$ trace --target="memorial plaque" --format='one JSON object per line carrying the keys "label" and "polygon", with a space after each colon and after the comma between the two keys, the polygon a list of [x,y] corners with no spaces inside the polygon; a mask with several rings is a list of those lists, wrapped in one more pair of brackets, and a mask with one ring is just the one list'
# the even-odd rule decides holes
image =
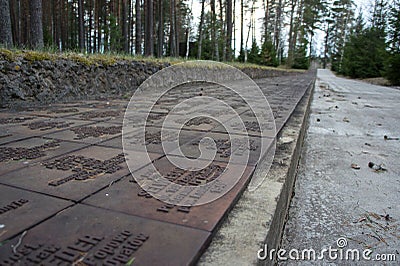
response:
{"label": "memorial plaque", "polygon": [[84,125],[77,127],[70,128],[61,132],[51,133],[53,134],[47,134],[46,137],[63,140],[92,144],[95,144],[100,142],[114,137],[122,133],[122,125],[120,124],[107,123],[103,122],[99,122],[94,124]]}
{"label": "memorial plaque", "polygon": [[[215,156],[214,160],[224,162],[228,162],[232,152],[231,138],[228,134],[218,133],[207,133],[202,135],[198,138],[192,140],[185,144],[181,145],[181,150],[184,156],[191,158],[199,158],[200,154],[200,150],[199,145],[204,145],[205,152],[216,152],[216,156]],[[169,154],[178,155],[178,151],[175,150],[170,152]]]}
{"label": "memorial plaque", "polygon": [[29,115],[20,115],[22,114],[15,112],[16,113],[12,113],[4,112],[5,113],[0,113],[0,126],[5,125],[15,124],[19,124],[27,122],[38,118],[31,114]]}
{"label": "memorial plaque", "polygon": [[1,197],[0,210],[0,222],[3,226],[0,230],[0,243],[18,234],[19,234],[38,223],[53,215],[72,204],[72,202],[67,201],[32,192],[27,191],[2,185],[0,185],[0,193]]}
{"label": "memorial plaque", "polygon": [[[86,148],[57,157],[32,166],[26,167],[0,176],[0,183],[10,185],[64,198],[78,201],[128,174],[129,171],[126,165],[124,156],[121,150],[113,148],[91,146]],[[142,154],[140,154],[136,157],[141,158]]]}
{"label": "memorial plaque", "polygon": [[[261,137],[261,129],[260,124],[252,112],[246,111],[240,115],[240,120],[236,119],[232,119],[226,122],[224,126],[222,125],[215,128],[210,131],[215,132],[226,132],[227,128],[231,128],[231,133],[239,135],[248,135],[254,137]],[[263,136],[266,137],[270,137],[270,138],[274,137],[277,132],[275,130],[273,117],[269,118],[269,119],[265,118],[265,126],[263,129]],[[242,132],[242,122],[246,131],[247,132]],[[263,114],[266,116],[268,114]]]}
{"label": "memorial plaque", "polygon": [[[239,164],[245,164],[254,165],[256,164],[261,152],[261,137],[244,136],[233,134],[209,132],[200,137],[181,146],[181,150],[184,155],[190,158],[199,158],[200,154],[199,143],[203,139],[203,144],[206,152],[216,151],[216,156],[212,159],[221,162],[229,162],[229,161],[233,155],[232,162]],[[273,138],[264,138],[265,142],[268,147],[273,143]],[[177,156],[178,154],[177,149],[169,153]],[[246,150],[249,154],[249,158],[246,157]],[[246,142],[248,137],[248,143]]]}
{"label": "memorial plaque", "polygon": [[37,118],[38,119],[29,120],[23,123],[4,125],[0,125],[0,129],[3,135],[2,138],[0,134],[0,143],[4,143],[21,139],[37,136],[41,136],[52,133],[56,132],[60,132],[66,130],[71,127],[77,127],[87,125],[94,122],[88,122],[76,120],[70,120],[62,118],[53,119],[49,119]]}
{"label": "memorial plaque", "polygon": [[54,106],[52,105],[47,108],[40,110],[35,110],[35,108],[32,109],[32,111],[28,112],[31,115],[35,115],[40,117],[61,118],[71,116],[90,111],[90,109],[88,108],[82,108],[78,106]]}
{"label": "memorial plaque", "polygon": [[[233,206],[245,188],[255,167],[247,167],[242,178],[239,181],[229,192],[222,197],[210,203],[198,206],[191,207],[177,206],[165,203],[154,198],[137,184],[132,176],[128,176],[104,190],[99,192],[85,200],[84,203],[95,206],[139,216],[182,225],[205,230],[212,232],[228,212]],[[180,173],[172,167],[162,169],[162,173],[169,178]],[[184,174],[179,176],[179,180],[183,180],[190,175],[187,170]],[[221,164],[213,164],[224,168],[227,165]],[[198,180],[201,180],[207,176],[203,174]],[[232,172],[238,166],[232,165]],[[145,168],[143,171],[139,171],[137,174],[145,173]],[[217,186],[213,188],[218,190]]]}
{"label": "memorial plaque", "polygon": [[109,121],[115,123],[122,123],[124,115],[125,110],[121,108],[122,109],[113,109],[109,109],[91,110],[87,112],[78,114],[77,115],[69,116],[69,118],[82,120],[89,121],[94,121],[98,122],[103,121]]}
{"label": "memorial plaque", "polygon": [[6,144],[0,146],[0,175],[4,174],[13,170],[35,164],[41,161],[73,151],[83,148],[88,145],[82,144],[36,137],[26,139]]}
{"label": "memorial plaque", "polygon": [[[29,137],[30,135],[25,134],[24,130],[25,128],[21,125],[28,122],[37,121],[41,119],[31,115],[22,115],[16,112],[15,113],[11,112],[0,113],[0,144],[6,143],[25,138]],[[22,130],[15,130],[22,127]]]}
{"label": "memorial plaque", "polygon": [[205,231],[147,219],[83,205],[76,205],[30,230],[24,237],[14,253],[11,245],[16,245],[19,235],[0,247],[0,265],[12,265],[18,262],[22,264],[47,265],[164,265],[190,265],[195,263],[210,239],[210,233]]}
{"label": "memorial plaque", "polygon": [[[179,131],[179,143],[176,143],[174,136],[171,129],[170,130],[164,129],[163,132],[163,136],[161,133],[161,128],[153,127],[146,127],[145,138],[142,137],[143,133],[141,130],[137,130],[131,133],[127,133],[124,137],[125,141],[125,149],[132,150],[140,150],[142,151],[146,148],[148,152],[157,153],[168,153],[174,150],[179,146],[181,146],[190,141],[197,138],[203,134],[205,134],[201,132],[182,130]],[[102,142],[103,145],[107,145],[106,142]],[[163,138],[161,141],[161,134]],[[143,139],[145,142],[143,143]]]}

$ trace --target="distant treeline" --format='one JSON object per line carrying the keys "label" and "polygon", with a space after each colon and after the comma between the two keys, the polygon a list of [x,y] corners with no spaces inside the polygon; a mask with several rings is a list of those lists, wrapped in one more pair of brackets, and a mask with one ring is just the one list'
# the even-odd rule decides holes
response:
{"label": "distant treeline", "polygon": [[[370,12],[372,19],[366,23],[362,17],[356,18],[356,7],[352,0],[172,0],[0,0],[0,43],[4,46],[11,47],[40,49],[44,48],[59,51],[78,51],[84,53],[106,53],[110,52],[159,57],[183,57],[222,61],[240,61],[272,66],[283,65],[296,68],[308,68],[311,61],[318,56],[324,66],[331,65],[333,70],[356,77],[370,77],[389,73],[399,50],[399,0],[375,0]],[[366,63],[359,58],[364,52],[374,64],[373,69],[365,69]],[[193,1],[199,1],[196,6],[200,9],[198,18],[193,17]],[[263,18],[256,18],[255,11],[262,8]],[[316,35],[324,36],[323,43],[316,44]],[[255,31],[261,24],[262,32]],[[362,42],[365,47],[359,47]]]}

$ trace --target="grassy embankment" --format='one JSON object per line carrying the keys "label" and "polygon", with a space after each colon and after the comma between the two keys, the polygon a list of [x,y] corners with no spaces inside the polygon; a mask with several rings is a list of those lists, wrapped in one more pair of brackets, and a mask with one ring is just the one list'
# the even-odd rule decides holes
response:
{"label": "grassy embankment", "polygon": [[[11,62],[16,60],[18,58],[24,59],[31,62],[37,61],[48,60],[52,61],[59,60],[69,60],[87,65],[96,65],[111,66],[119,61],[134,61],[143,62],[164,63],[168,63],[172,65],[194,60],[196,59],[189,59],[166,57],[161,58],[127,55],[110,53],[104,54],[83,54],[71,52],[66,52],[62,53],[49,51],[40,51],[8,49],[0,48],[0,56],[6,60]],[[249,68],[284,71],[291,72],[304,72],[304,70],[287,69],[283,67],[274,68],[274,67],[263,66],[249,63],[231,62],[223,62],[240,69]]]}

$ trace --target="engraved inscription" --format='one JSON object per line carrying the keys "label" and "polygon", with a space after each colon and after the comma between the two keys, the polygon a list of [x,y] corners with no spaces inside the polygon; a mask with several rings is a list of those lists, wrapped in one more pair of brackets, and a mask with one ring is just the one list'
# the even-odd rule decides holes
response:
{"label": "engraved inscription", "polygon": [[196,117],[186,122],[185,126],[199,126],[203,124],[212,124],[213,122],[213,120],[207,117]]}
{"label": "engraved inscription", "polygon": [[69,108],[65,109],[58,109],[46,112],[49,114],[54,113],[74,113],[79,112],[79,110],[75,108]]}
{"label": "engraved inscription", "polygon": [[89,179],[93,179],[99,176],[106,174],[112,174],[123,168],[119,164],[125,162],[124,154],[122,153],[116,156],[111,158],[107,160],[102,161],[94,158],[89,158],[82,156],[71,155],[45,162],[43,164],[46,168],[51,169],[55,169],[64,171],[68,171],[72,170],[74,173],[66,177],[60,179],[56,179],[49,182],[48,185],[53,186],[58,186],[66,183],[73,180],[79,181],[83,181]]}
{"label": "engraved inscription", "polygon": [[68,123],[64,121],[39,121],[35,122],[29,123],[23,125],[28,126],[29,129],[34,130],[42,130],[40,131],[49,130],[55,128],[60,129],[70,127],[68,126],[75,124],[72,122]]}
{"label": "engraved inscription", "polygon": [[189,171],[181,169],[176,167],[171,171],[165,174],[164,177],[168,180],[177,184],[188,186],[194,186],[203,185],[212,181],[213,181],[221,175],[225,169],[225,168],[215,164],[211,164],[205,168],[198,171]]}
{"label": "engraved inscription", "polygon": [[32,117],[18,117],[16,118],[0,118],[0,124],[13,124],[22,123],[28,120],[30,120],[34,118]]}
{"label": "engraved inscription", "polygon": [[[207,167],[198,171],[188,171],[176,167],[164,175],[165,178],[172,182],[185,186],[187,188],[175,190],[176,188],[169,186],[168,188],[168,183],[163,181],[155,182],[146,190],[140,189],[137,194],[141,198],[153,199],[152,195],[148,191],[157,192],[161,190],[165,190],[166,194],[174,195],[176,198],[183,199],[190,196],[190,200],[186,200],[186,204],[194,204],[203,194],[207,192],[207,188],[203,190],[199,189],[196,193],[193,193],[193,188],[189,186],[197,186],[205,184],[212,181],[216,184],[211,192],[216,193],[225,186],[216,179],[224,172],[226,168],[215,164],[212,164]],[[171,211],[175,211],[185,213],[190,213],[190,207],[172,205],[163,203],[160,200],[160,206],[156,208],[156,211],[162,213],[170,213]],[[149,175],[153,174],[150,172],[144,172],[143,176]],[[137,183],[133,178],[130,182]]]}
{"label": "engraved inscription", "polygon": [[90,137],[100,137],[106,135],[113,135],[118,134],[122,132],[122,126],[112,126],[108,127],[98,126],[87,126],[83,127],[79,127],[70,129],[77,135],[74,139],[81,140],[79,139],[84,139]]}
{"label": "engraved inscription", "polygon": [[29,202],[29,200],[24,199],[20,199],[16,201],[14,201],[4,206],[0,207],[0,215],[12,210],[19,208],[25,204]]}
{"label": "engraved inscription", "polygon": [[30,148],[16,147],[18,148],[8,147],[0,147],[0,162],[2,162],[12,160],[20,160],[24,159],[31,160],[46,156],[46,155],[45,151],[51,149],[58,148],[60,145],[60,141],[52,141],[39,146],[37,146]]}
{"label": "engraved inscription", "polygon": [[95,111],[91,111],[87,113],[81,115],[80,117],[84,119],[102,118],[111,117],[117,117],[122,113],[119,111],[107,110],[109,111],[99,111],[101,112]]}
{"label": "engraved inscription", "polygon": [[16,253],[8,257],[6,260],[0,261],[0,265],[12,265],[19,264],[24,265],[28,264],[41,265],[73,265],[79,262],[83,265],[93,266],[96,265],[122,265],[127,263],[132,259],[135,252],[140,249],[145,242],[149,239],[149,236],[143,233],[135,234],[129,231],[125,230],[120,233],[109,238],[102,236],[98,236],[86,235],[79,237],[72,243],[63,247],[57,245],[45,244],[33,244],[27,243],[18,248]]}
{"label": "engraved inscription", "polygon": [[[250,131],[260,133],[261,131],[260,127],[257,121],[244,121],[244,125],[247,131]],[[239,129],[241,128],[239,122],[238,124],[234,124],[233,127],[235,129]]]}
{"label": "engraved inscription", "polygon": [[[206,149],[214,149],[212,148],[215,146],[211,145],[211,142],[215,142],[217,150],[217,153],[220,157],[225,158],[229,157],[231,154],[231,143],[229,139],[217,139],[212,141],[210,140],[209,139],[210,143],[209,144],[207,139],[205,142],[205,145]],[[198,146],[200,141],[196,141],[192,142],[192,145],[197,146]]]}

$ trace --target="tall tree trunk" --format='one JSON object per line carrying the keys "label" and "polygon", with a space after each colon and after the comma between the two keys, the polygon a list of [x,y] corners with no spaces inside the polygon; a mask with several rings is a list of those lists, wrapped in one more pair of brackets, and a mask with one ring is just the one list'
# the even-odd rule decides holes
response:
{"label": "tall tree trunk", "polygon": [[191,26],[191,16],[190,14],[193,10],[193,0],[192,0],[190,8],[190,13],[188,15],[187,14],[188,24],[186,30],[186,44],[185,59],[188,59],[189,55],[190,38]]}
{"label": "tall tree trunk", "polygon": [[146,1],[146,5],[145,20],[146,21],[145,26],[145,55],[147,56],[151,56],[154,54],[153,37],[153,1],[151,0],[144,0]]}
{"label": "tall tree trunk", "polygon": [[30,27],[31,29],[30,22],[30,9],[29,0],[22,0],[20,1],[21,5],[21,10],[20,17],[21,19],[20,24],[21,22],[20,29],[20,44],[24,46],[29,46],[30,44]]}
{"label": "tall tree trunk", "polygon": [[174,16],[175,22],[175,35],[176,33],[175,40],[176,42],[175,47],[176,51],[175,53],[179,58],[180,54],[180,50],[179,46],[180,42],[180,31],[181,27],[180,22],[180,5],[179,1],[181,0],[176,0],[175,3],[174,7],[175,9],[175,18]]}
{"label": "tall tree trunk", "polygon": [[223,0],[219,0],[220,12],[220,19],[221,31],[222,49],[222,60],[225,61],[226,61],[226,47],[225,25],[223,13]]}
{"label": "tall tree trunk", "polygon": [[270,2],[269,0],[265,0],[264,5],[264,37],[264,41],[266,41],[268,40],[270,36],[269,37],[268,26],[269,18],[270,12],[269,14],[270,6]]}
{"label": "tall tree trunk", "polygon": [[13,45],[18,46],[20,43],[20,0],[15,0],[17,1],[9,1],[9,7],[11,20],[11,24],[13,40]]}
{"label": "tall tree trunk", "polygon": [[293,61],[297,43],[298,35],[299,37],[300,26],[302,22],[303,18],[303,12],[304,0],[299,0],[298,5],[296,16],[296,20],[294,26],[292,41],[293,45],[293,50],[292,63]]}
{"label": "tall tree trunk", "polygon": [[94,51],[94,44],[92,39],[92,35],[95,31],[94,22],[94,13],[95,3],[94,5],[95,0],[89,0],[88,14],[88,18],[89,22],[87,33],[87,40],[86,42],[87,46],[86,51],[89,53],[93,53]]}
{"label": "tall tree trunk", "polygon": [[97,36],[97,51],[100,52],[101,52],[102,36],[102,28],[101,17],[103,12],[102,9],[103,5],[102,0],[97,0]]}
{"label": "tall tree trunk", "polygon": [[13,46],[12,30],[11,25],[10,11],[9,4],[8,0],[0,0],[0,44],[7,46],[5,47],[9,47]]}
{"label": "tall tree trunk", "polygon": [[176,32],[175,34],[176,29],[175,12],[175,0],[170,0],[170,30],[169,39],[170,51],[170,55],[171,57],[175,57],[176,55],[176,42],[175,37],[176,39]]}
{"label": "tall tree trunk", "polygon": [[211,10],[211,35],[213,47],[213,54],[214,60],[219,61],[219,47],[216,33],[217,31],[216,26],[217,28],[216,21],[215,2],[215,0],[211,0],[210,2]]}
{"label": "tall tree trunk", "polygon": [[158,57],[162,57],[163,56],[164,36],[164,6],[163,4],[164,0],[159,0],[158,5],[158,19],[157,38],[157,55]]}
{"label": "tall tree trunk", "polygon": [[[282,4],[282,0],[280,0],[278,1],[278,5],[276,8],[276,15],[275,26],[274,41],[274,46],[276,51],[280,51],[280,45],[281,29],[282,20],[281,22],[282,13],[282,8],[283,10]],[[278,52],[278,56],[280,53]]]}
{"label": "tall tree trunk", "polygon": [[201,59],[202,51],[202,45],[203,33],[202,33],[204,21],[204,14],[205,0],[201,0],[201,11],[199,27],[198,38],[198,51],[197,58],[200,59]]}
{"label": "tall tree trunk", "polygon": [[78,30],[79,34],[79,48],[81,52],[84,52],[85,48],[85,36],[84,17],[84,2],[83,0],[79,0],[78,3],[78,8],[79,26]]}
{"label": "tall tree trunk", "polygon": [[324,53],[323,68],[326,69],[327,65],[328,46],[329,37],[330,31],[330,26],[328,22],[326,33],[325,35],[324,46]]}
{"label": "tall tree trunk", "polygon": [[121,24],[122,35],[123,51],[128,54],[129,52],[129,45],[128,26],[128,21],[127,23],[128,16],[127,12],[129,7],[127,1],[128,0],[122,0],[121,11],[122,15],[121,16],[122,26]]}
{"label": "tall tree trunk", "polygon": [[226,0],[227,5],[226,8],[226,23],[227,27],[226,38],[226,59],[227,61],[231,61],[232,59],[232,31],[233,27],[232,16],[232,0]]}
{"label": "tall tree trunk", "polygon": [[141,0],[136,0],[135,7],[135,31],[135,54],[137,55],[141,55],[142,51],[141,44],[142,36],[142,32],[141,13]]}
{"label": "tall tree trunk", "polygon": [[132,50],[134,46],[132,43],[133,43],[132,36],[133,36],[132,32],[133,18],[132,1],[130,0],[128,0],[128,37],[129,53],[132,54],[133,52],[133,50]]}
{"label": "tall tree trunk", "polygon": [[42,0],[30,0],[30,9],[31,17],[30,15],[31,33],[31,45],[33,48],[40,49],[44,47],[43,36],[42,15]]}
{"label": "tall tree trunk", "polygon": [[240,7],[240,49],[239,53],[240,51],[241,60],[245,61],[244,60],[244,24],[243,26],[244,20],[244,0],[241,0]]}
{"label": "tall tree trunk", "polygon": [[61,51],[67,49],[68,43],[68,5],[64,0],[60,0],[61,5],[60,6],[59,18],[60,28],[61,47]]}
{"label": "tall tree trunk", "polygon": [[293,36],[294,24],[294,15],[297,2],[297,0],[291,0],[290,19],[289,29],[288,44],[289,45],[288,50],[287,66],[292,66],[293,62],[293,57],[294,49],[295,45]]}
{"label": "tall tree trunk", "polygon": [[232,38],[233,44],[233,60],[235,56],[236,46],[236,0],[233,0],[233,13],[232,17],[233,31],[233,40]]}

